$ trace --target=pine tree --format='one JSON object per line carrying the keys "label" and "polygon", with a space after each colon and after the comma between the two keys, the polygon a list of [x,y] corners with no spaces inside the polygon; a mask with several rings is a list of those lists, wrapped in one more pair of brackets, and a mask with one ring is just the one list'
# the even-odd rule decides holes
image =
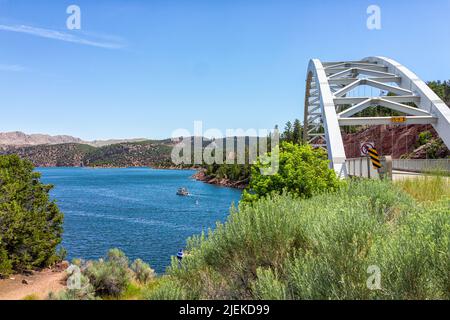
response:
{"label": "pine tree", "polygon": [[26,160],[22,160],[16,155],[0,156],[0,275],[6,275],[12,272],[19,272],[48,266],[61,258],[55,251],[61,241],[62,231],[63,215],[59,210],[55,202],[50,200],[49,193],[52,185],[45,185],[40,182],[40,174],[34,171],[32,163]]}
{"label": "pine tree", "polygon": [[293,131],[292,136],[292,138],[293,142],[297,144],[301,144],[302,138],[302,127],[300,122],[297,118],[296,120],[295,118]]}
{"label": "pine tree", "polygon": [[288,121],[285,126],[284,131],[282,135],[282,138],[283,140],[288,142],[292,142],[292,123],[289,121]]}

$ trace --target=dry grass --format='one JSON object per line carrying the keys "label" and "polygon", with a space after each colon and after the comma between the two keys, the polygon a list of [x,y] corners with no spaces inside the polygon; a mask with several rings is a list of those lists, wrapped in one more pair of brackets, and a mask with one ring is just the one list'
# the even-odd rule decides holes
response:
{"label": "dry grass", "polygon": [[436,201],[441,200],[446,198],[450,200],[450,178],[443,175],[428,175],[426,176],[413,178],[400,181],[396,182],[399,187],[412,196],[417,200],[422,202],[431,201]]}

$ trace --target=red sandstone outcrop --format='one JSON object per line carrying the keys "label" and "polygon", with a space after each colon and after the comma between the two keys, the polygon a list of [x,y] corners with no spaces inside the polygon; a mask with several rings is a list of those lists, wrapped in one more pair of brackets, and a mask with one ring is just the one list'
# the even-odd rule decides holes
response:
{"label": "red sandstone outcrop", "polygon": [[[417,155],[412,155],[413,158],[426,158],[426,153],[417,146],[418,139],[421,132],[429,131],[436,140],[438,135],[431,125],[397,125],[399,126],[391,125],[381,125],[379,126],[372,126],[358,133],[348,134],[343,133],[343,140],[347,158],[360,157],[360,146],[362,142],[374,142],[377,149],[382,155],[391,155],[395,159],[399,158],[404,155],[412,153],[417,149],[418,153]],[[447,155],[449,150],[444,150],[440,152]]]}

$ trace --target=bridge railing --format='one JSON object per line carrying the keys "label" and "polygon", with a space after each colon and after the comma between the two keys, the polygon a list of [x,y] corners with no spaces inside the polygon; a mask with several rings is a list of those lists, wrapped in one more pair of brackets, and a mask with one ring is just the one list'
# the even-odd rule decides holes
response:
{"label": "bridge railing", "polygon": [[346,159],[346,163],[347,172],[348,176],[353,177],[358,177],[374,179],[381,179],[377,169],[373,168],[370,158],[366,157],[362,157],[360,158],[354,158]]}
{"label": "bridge railing", "polygon": [[450,172],[450,158],[448,159],[393,159],[393,169],[396,170],[415,172],[443,171]]}

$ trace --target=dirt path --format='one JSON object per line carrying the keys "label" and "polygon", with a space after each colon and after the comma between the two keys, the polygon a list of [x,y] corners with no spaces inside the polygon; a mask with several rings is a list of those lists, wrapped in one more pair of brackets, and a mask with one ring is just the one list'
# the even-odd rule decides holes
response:
{"label": "dirt path", "polygon": [[0,300],[20,300],[31,295],[39,299],[45,299],[51,291],[57,292],[65,288],[65,271],[46,269],[39,272],[34,272],[33,275],[28,276],[22,275],[15,275],[8,277],[10,278],[0,280]]}

